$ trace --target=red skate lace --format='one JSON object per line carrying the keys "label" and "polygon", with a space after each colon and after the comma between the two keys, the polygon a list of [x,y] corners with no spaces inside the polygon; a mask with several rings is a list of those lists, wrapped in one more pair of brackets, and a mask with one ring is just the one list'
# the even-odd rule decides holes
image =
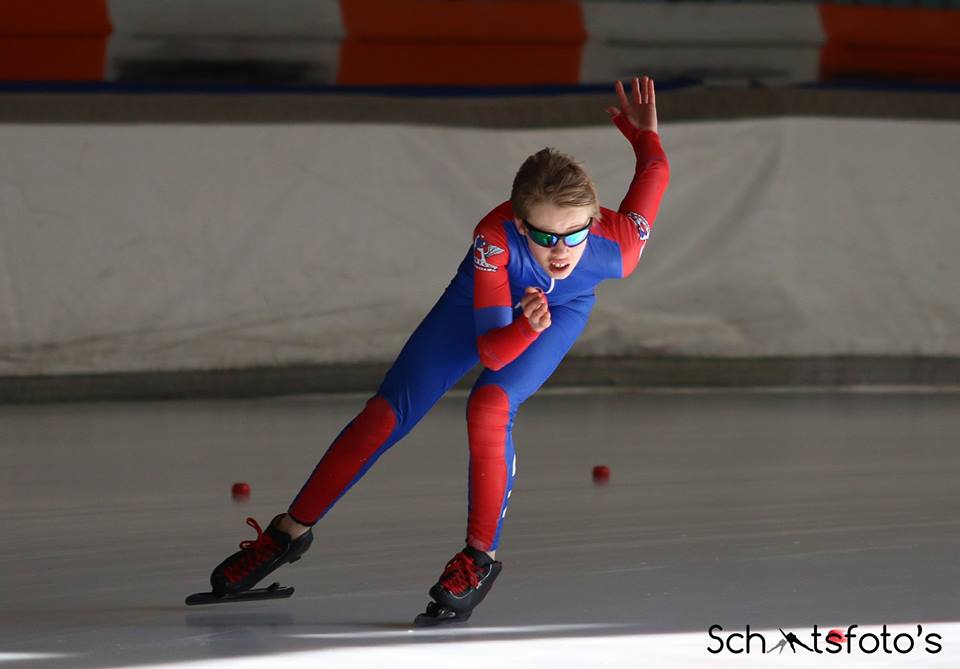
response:
{"label": "red skate lace", "polygon": [[231,583],[242,580],[253,570],[275,556],[280,548],[269,535],[264,533],[255,518],[247,518],[246,523],[257,531],[257,538],[253,540],[247,540],[240,542],[239,546],[242,551],[235,562],[224,569],[224,574]]}
{"label": "red skate lace", "polygon": [[483,571],[465,554],[461,551],[448,562],[440,579],[441,586],[456,595],[460,595],[469,588],[476,588],[479,583],[479,575]]}

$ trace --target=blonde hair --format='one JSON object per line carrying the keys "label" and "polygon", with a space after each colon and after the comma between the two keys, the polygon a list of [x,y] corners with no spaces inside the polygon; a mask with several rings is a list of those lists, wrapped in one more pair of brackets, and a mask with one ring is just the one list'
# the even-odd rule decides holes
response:
{"label": "blonde hair", "polygon": [[562,207],[593,206],[595,215],[599,215],[598,197],[595,186],[580,163],[571,157],[551,147],[547,147],[528,157],[521,166],[514,179],[511,195],[511,204],[516,217],[521,219],[529,217],[531,208],[539,204],[548,203]]}

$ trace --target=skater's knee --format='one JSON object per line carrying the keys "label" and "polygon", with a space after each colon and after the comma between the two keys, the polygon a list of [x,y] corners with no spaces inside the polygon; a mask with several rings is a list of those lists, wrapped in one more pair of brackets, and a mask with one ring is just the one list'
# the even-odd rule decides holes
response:
{"label": "skater's knee", "polygon": [[357,422],[366,430],[384,439],[393,431],[397,422],[397,416],[391,404],[382,395],[374,395],[367,403],[363,411],[358,415]]}
{"label": "skater's knee", "polygon": [[509,399],[503,388],[497,385],[491,384],[475,389],[468,400],[467,413],[468,434],[471,456],[475,458],[486,457],[503,458],[510,416]]}
{"label": "skater's knee", "polygon": [[467,417],[468,425],[489,428],[506,428],[510,418],[509,398],[506,392],[500,385],[490,384],[479,387],[472,392],[467,402]]}
{"label": "skater's knee", "polygon": [[396,421],[396,413],[389,401],[382,395],[376,394],[368,400],[363,410],[358,417],[372,422],[371,424],[381,425],[385,429],[389,422],[391,430]]}
{"label": "skater's knee", "polygon": [[382,395],[375,395],[367,403],[364,409],[354,420],[348,431],[352,441],[361,443],[375,450],[389,438],[397,424],[397,415],[388,401]]}

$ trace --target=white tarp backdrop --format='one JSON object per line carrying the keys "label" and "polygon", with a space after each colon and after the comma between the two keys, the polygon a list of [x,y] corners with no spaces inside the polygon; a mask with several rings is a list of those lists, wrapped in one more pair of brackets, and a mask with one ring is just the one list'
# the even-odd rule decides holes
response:
{"label": "white tarp backdrop", "polygon": [[[603,205],[616,209],[633,172],[632,150],[613,127],[509,131],[374,124],[32,126],[0,125],[0,371],[3,375],[226,368],[282,364],[391,360],[447,284],[470,245],[473,225],[508,195],[513,176],[524,157],[549,144],[582,159],[598,184]],[[672,181],[640,266],[630,280],[603,284],[590,322],[573,355],[655,354],[741,356],[863,354],[960,356],[960,190],[957,186],[960,123],[781,118],[730,122],[664,124],[661,134],[672,165]]]}

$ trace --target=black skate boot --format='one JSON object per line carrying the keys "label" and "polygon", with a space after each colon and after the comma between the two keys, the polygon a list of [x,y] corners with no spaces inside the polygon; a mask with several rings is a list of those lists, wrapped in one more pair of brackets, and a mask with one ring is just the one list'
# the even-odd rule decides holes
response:
{"label": "black skate boot", "polygon": [[[257,597],[239,597],[240,593],[248,591],[268,574],[284,564],[296,562],[310,546],[313,540],[312,529],[294,540],[287,534],[276,527],[283,515],[277,515],[263,532],[255,519],[249,517],[246,522],[257,531],[257,539],[240,542],[240,550],[228,557],[213,570],[210,578],[213,596],[217,598],[259,598]],[[267,596],[271,594],[275,597],[289,596],[293,592],[292,588],[281,588],[275,584],[269,588],[256,591]]]}
{"label": "black skate boot", "polygon": [[502,568],[502,563],[491,558],[486,553],[467,546],[447,563],[437,584],[432,587],[429,592],[434,601],[428,604],[426,612],[417,616],[414,622],[415,626],[429,626],[468,621],[473,609],[485,598]]}

